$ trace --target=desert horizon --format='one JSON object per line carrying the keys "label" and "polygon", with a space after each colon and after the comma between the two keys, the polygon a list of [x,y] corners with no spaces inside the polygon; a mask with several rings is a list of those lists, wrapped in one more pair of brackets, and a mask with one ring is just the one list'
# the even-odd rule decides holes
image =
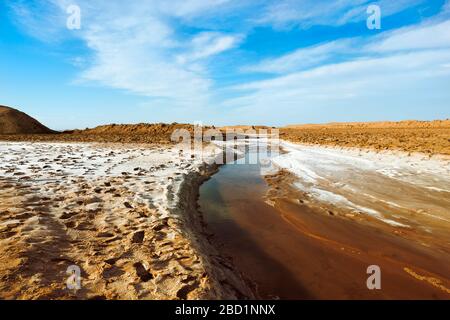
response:
{"label": "desert horizon", "polygon": [[[223,129],[246,129],[259,128],[263,129],[278,128],[317,128],[322,126],[335,127],[369,127],[374,128],[397,127],[418,127],[422,128],[427,127],[440,127],[447,128],[449,125],[450,118],[434,119],[429,120],[417,119],[411,119],[396,120],[392,120],[386,119],[382,120],[339,122],[300,123],[300,122],[289,123],[279,126],[271,126],[263,124],[246,124],[238,123],[223,125],[217,125],[213,123],[201,123],[201,125],[209,127],[215,127]],[[156,122],[151,120],[149,121],[116,123],[106,123],[98,124],[92,127],[87,127],[83,128],[79,127],[73,128],[67,128],[56,130],[50,128],[43,123],[40,124],[51,131],[62,133],[68,131],[78,131],[98,128],[99,127],[112,126],[150,124],[189,124],[193,125],[196,123],[160,122]],[[0,108],[11,109],[23,113],[20,107],[3,105],[0,104]],[[25,113],[25,115],[37,121],[36,119]]]}

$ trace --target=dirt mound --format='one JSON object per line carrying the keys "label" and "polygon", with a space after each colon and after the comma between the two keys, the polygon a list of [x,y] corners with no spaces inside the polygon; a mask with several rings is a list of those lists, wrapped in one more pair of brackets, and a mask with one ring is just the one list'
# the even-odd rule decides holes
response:
{"label": "dirt mound", "polygon": [[194,126],[189,124],[181,124],[175,123],[169,124],[159,123],[155,124],[143,123],[138,124],[117,124],[103,125],[90,129],[70,131],[70,134],[74,137],[79,137],[82,139],[94,139],[98,141],[119,142],[150,143],[166,143],[171,142],[172,135],[178,130],[187,130],[192,138],[194,135]]}
{"label": "dirt mound", "polygon": [[9,135],[14,134],[46,134],[54,132],[43,125],[39,122],[33,118],[22,112],[12,108],[4,106],[0,106],[0,134],[5,134]]}
{"label": "dirt mound", "polygon": [[[142,123],[140,124],[116,124],[104,125],[89,129],[67,131],[57,134],[33,134],[11,135],[0,135],[0,140],[11,141],[56,142],[94,142],[117,143],[161,143],[163,144],[183,141],[181,136],[178,141],[172,141],[172,134],[179,130],[188,130],[190,138],[194,139],[194,125],[188,124],[180,124],[176,123],[168,124],[161,123],[155,124],[150,124]],[[204,127],[203,130],[209,129],[212,127]]]}
{"label": "dirt mound", "polygon": [[105,134],[124,135],[143,135],[162,136],[166,137],[171,135],[175,130],[180,129],[185,129],[189,131],[189,132],[193,132],[194,128],[193,125],[173,123],[169,124],[160,123],[156,124],[140,123],[142,124],[116,124],[104,125],[93,128],[92,129],[78,130],[73,131],[74,134],[78,134],[101,135]]}

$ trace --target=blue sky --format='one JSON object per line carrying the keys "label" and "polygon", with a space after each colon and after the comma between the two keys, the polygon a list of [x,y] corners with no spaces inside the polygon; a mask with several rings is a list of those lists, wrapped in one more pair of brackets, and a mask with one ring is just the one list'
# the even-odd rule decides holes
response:
{"label": "blue sky", "polygon": [[[57,129],[83,128],[108,123],[171,122],[188,122],[201,121],[207,124],[258,124],[277,125],[342,121],[365,121],[419,119],[427,120],[450,118],[450,2],[446,0],[384,0],[378,1],[352,0],[173,0],[169,1],[143,0],[1,0],[0,9],[0,104],[16,107],[36,117],[48,126]],[[367,7],[374,4],[381,8],[381,30],[371,30],[367,26]],[[69,30],[66,23],[69,16],[66,8],[76,4],[81,10],[81,29]]]}

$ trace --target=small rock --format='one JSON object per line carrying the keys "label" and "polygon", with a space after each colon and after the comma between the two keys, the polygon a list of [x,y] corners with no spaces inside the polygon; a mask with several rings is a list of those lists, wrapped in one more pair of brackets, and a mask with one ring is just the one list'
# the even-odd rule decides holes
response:
{"label": "small rock", "polygon": [[124,202],[124,206],[129,209],[132,209],[134,207],[128,202]]}
{"label": "small rock", "polygon": [[147,270],[142,263],[138,262],[133,265],[135,267],[136,273],[140,279],[144,282],[148,282],[149,280],[153,279],[153,275],[149,272]]}
{"label": "small rock", "polygon": [[144,239],[145,235],[145,231],[139,231],[135,233],[134,233],[132,237],[132,243],[142,243]]}

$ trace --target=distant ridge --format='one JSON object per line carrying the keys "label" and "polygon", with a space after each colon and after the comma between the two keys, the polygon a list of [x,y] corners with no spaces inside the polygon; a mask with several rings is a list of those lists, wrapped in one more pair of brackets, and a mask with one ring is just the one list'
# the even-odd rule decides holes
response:
{"label": "distant ridge", "polygon": [[0,105],[0,134],[10,135],[23,134],[44,134],[55,133],[35,119],[24,113],[20,111],[10,107]]}
{"label": "distant ridge", "polygon": [[367,122],[336,122],[324,124],[307,124],[289,125],[284,128],[301,129],[328,128],[380,128],[378,129],[392,128],[450,128],[450,118],[445,120],[422,121],[414,120],[407,120],[395,122],[393,121]]}

